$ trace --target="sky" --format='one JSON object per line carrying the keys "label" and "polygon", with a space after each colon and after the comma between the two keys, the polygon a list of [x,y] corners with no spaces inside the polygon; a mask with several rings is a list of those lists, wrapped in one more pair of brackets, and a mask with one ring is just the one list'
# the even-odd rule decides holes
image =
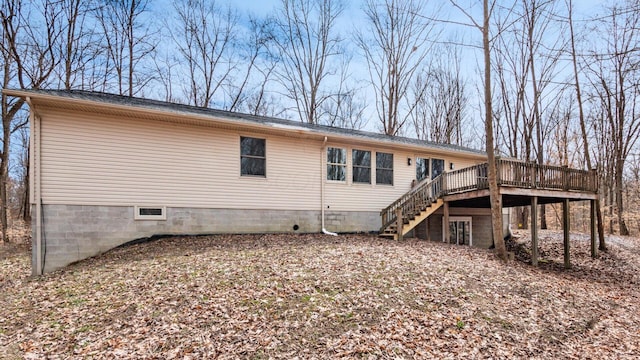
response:
{"label": "sky", "polygon": [[[350,67],[352,79],[363,84],[369,80],[366,63],[358,54],[359,50],[351,42],[354,36],[354,29],[361,29],[365,27],[366,23],[362,9],[363,0],[345,1],[346,8],[339,20],[338,32],[352,44],[348,46],[348,50],[354,52]],[[478,49],[467,45],[463,51],[463,74],[468,80],[470,84],[470,90],[474,98],[470,103],[470,113],[481,113],[480,107],[481,100],[478,96],[478,84],[482,77],[481,70],[481,54]],[[281,4],[281,0],[226,0],[218,0],[217,4],[221,5],[228,3],[238,10],[242,18],[246,19],[249,14],[259,17],[265,17],[273,14]],[[480,46],[481,33],[475,28],[452,24],[446,24],[442,40],[450,40],[454,36],[456,40],[468,45]],[[468,23],[468,19],[447,0],[426,1],[428,7],[433,8],[438,7],[438,12],[432,16],[440,19]],[[602,7],[605,2],[593,0],[574,0],[575,13],[574,18],[579,19],[595,15]],[[370,105],[367,110],[369,121],[365,130],[378,131],[373,95],[365,89],[363,93]],[[480,15],[481,8],[478,0],[458,0],[461,5],[467,7],[474,3],[474,15]],[[508,6],[513,1],[499,1],[499,5]],[[558,6],[563,7],[564,3],[560,1]],[[168,3],[172,0],[160,0]]]}

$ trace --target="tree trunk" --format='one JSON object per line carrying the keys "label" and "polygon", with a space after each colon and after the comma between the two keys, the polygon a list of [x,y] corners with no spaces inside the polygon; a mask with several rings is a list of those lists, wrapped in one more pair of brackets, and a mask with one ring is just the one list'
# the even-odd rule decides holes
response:
{"label": "tree trunk", "polygon": [[0,156],[0,230],[2,233],[2,239],[4,243],[8,243],[8,206],[7,199],[8,201],[7,193],[8,167],[11,133],[11,119],[8,117],[3,119],[3,140],[4,140],[2,152]]}
{"label": "tree trunk", "polygon": [[613,194],[614,190],[610,186],[608,193],[608,198],[606,204],[608,205],[609,211],[609,231],[610,235],[615,233],[614,228],[614,223],[613,218],[614,220],[613,207]]}
{"label": "tree trunk", "polygon": [[539,212],[540,220],[540,229],[544,230],[548,229],[546,214],[546,205],[541,203]]}
{"label": "tree trunk", "polygon": [[496,253],[501,259],[507,260],[506,248],[503,236],[502,225],[502,204],[497,181],[497,171],[496,160],[494,150],[492,105],[491,84],[491,72],[489,32],[489,19],[490,15],[489,10],[488,0],[483,0],[484,15],[482,31],[483,35],[484,63],[484,84],[485,106],[485,123],[486,149],[488,160],[488,176],[490,195],[493,240],[494,242]]}
{"label": "tree trunk", "polygon": [[623,191],[623,176],[622,176],[624,165],[624,160],[619,158],[616,165],[615,194],[615,199],[617,212],[617,216],[619,229],[619,234],[625,236],[629,236],[629,231],[627,227],[623,216],[624,214]]}
{"label": "tree trunk", "polygon": [[[575,84],[577,99],[579,110],[579,118],[586,162],[589,171],[595,170],[595,168],[592,163],[590,153],[583,106],[582,100],[577,61],[574,32],[572,18],[573,10],[572,1],[569,0],[569,23],[571,46],[572,62],[574,73]],[[603,251],[607,251],[604,235],[604,227],[602,215],[602,211],[600,205],[600,191],[598,191],[598,196],[595,205],[596,209],[597,225],[599,241],[599,250]],[[597,172],[595,175],[597,180]]]}

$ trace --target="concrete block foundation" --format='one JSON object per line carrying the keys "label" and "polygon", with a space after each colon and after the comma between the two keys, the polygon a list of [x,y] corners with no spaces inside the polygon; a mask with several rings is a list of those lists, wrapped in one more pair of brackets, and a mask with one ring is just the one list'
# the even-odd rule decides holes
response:
{"label": "concrete block foundation", "polygon": [[[134,206],[47,205],[43,205],[42,234],[44,272],[50,272],[72,263],[101,253],[132,240],[159,235],[170,235],[236,233],[316,233],[321,231],[321,212],[305,210],[252,210],[189,208],[166,207],[166,220],[134,220]],[[325,229],[334,232],[365,232],[378,231],[380,224],[379,213],[363,211],[358,212],[336,211],[325,211]],[[33,265],[37,261],[34,240]]]}

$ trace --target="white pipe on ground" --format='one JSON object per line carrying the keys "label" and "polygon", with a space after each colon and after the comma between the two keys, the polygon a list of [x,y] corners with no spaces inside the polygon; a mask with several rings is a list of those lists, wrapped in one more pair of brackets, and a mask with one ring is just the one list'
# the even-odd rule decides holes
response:
{"label": "white pipe on ground", "polygon": [[323,141],[321,155],[321,163],[320,161],[321,167],[321,225],[322,233],[327,235],[338,236],[338,233],[331,232],[325,229],[325,204],[324,197],[325,175],[326,167],[324,163],[325,156],[326,152],[326,147],[327,137],[325,136]]}

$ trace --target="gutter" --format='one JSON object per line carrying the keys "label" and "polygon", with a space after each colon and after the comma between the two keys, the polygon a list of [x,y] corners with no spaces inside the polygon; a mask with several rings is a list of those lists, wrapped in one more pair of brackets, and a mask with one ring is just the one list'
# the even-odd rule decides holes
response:
{"label": "gutter", "polygon": [[36,111],[30,97],[26,95],[25,101],[29,106],[30,110],[29,115],[29,120],[31,124],[30,135],[30,156],[29,161],[30,177],[31,197],[30,202],[33,207],[35,204],[35,217],[32,221],[32,224],[35,224],[34,243],[35,250],[32,260],[32,275],[42,275],[44,272],[44,256],[42,226],[43,225],[40,168],[40,142],[41,138],[40,133],[40,117],[36,115]]}
{"label": "gutter", "polygon": [[321,163],[320,161],[321,169],[321,225],[322,233],[327,235],[338,236],[338,233],[331,232],[325,229],[325,202],[324,198],[325,176],[326,178],[325,171],[326,171],[325,160],[327,136],[325,136],[323,141],[321,155],[320,153],[321,159]]}

